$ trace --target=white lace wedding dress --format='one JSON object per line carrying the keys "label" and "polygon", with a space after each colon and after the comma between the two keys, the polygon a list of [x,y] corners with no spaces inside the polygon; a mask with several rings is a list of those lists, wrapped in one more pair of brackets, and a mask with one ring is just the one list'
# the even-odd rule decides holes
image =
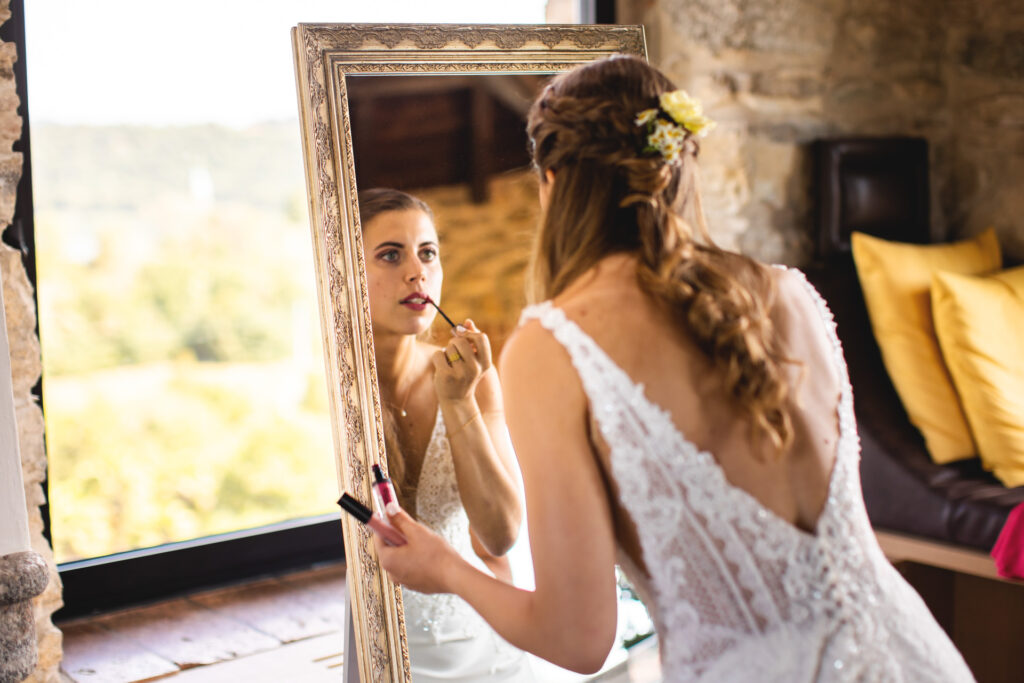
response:
{"label": "white lace wedding dress", "polygon": [[549,302],[526,308],[520,323],[536,318],[567,349],[584,387],[594,417],[610,450],[611,469],[625,508],[638,529],[643,559],[652,576],[638,572],[620,548],[620,563],[649,608],[659,636],[664,681],[791,683],[805,681],[925,682],[974,680],[963,660],[921,600],[884,557],[876,541],[863,504],[858,471],[859,445],[846,366],[831,314],[817,291],[803,280],[816,302],[834,347],[835,362],[843,379],[839,409],[840,435],[826,503],[812,535],[777,517],[744,491],[729,484],[712,454],[700,451],[677,430],[668,413],[647,399],[643,390],[584,331]]}
{"label": "white lace wedding dress", "polygon": [[[426,595],[403,587],[402,591],[413,683],[440,681],[527,683],[535,680],[525,654],[502,639],[464,600],[453,594]],[[483,571],[490,573],[472,549],[469,532],[469,522],[459,495],[450,445],[447,438],[445,425],[439,409],[424,458],[415,498],[416,514],[419,520],[441,536],[465,558]]]}

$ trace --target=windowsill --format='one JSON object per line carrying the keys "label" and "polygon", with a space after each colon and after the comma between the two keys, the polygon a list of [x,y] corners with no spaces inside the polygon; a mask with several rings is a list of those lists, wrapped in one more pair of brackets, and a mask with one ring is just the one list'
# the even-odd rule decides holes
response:
{"label": "windowsill", "polygon": [[[172,600],[58,623],[64,635],[64,656],[61,671],[73,683],[96,681],[127,683],[174,678],[176,683],[203,683],[244,680],[248,683],[275,683],[286,680],[306,683],[335,682],[342,680],[345,574],[344,563],[333,563],[319,568],[192,594]],[[538,681],[577,681],[586,679],[606,683],[655,683],[661,680],[656,638],[650,638],[626,652],[611,656],[602,671],[593,678],[570,674],[537,659],[534,665]]]}
{"label": "windowsill", "polygon": [[[340,680],[345,581],[343,563],[335,563],[318,568],[209,591],[198,592],[181,598],[57,624],[64,633],[64,657],[61,671],[73,681],[121,681],[126,683],[178,676],[188,681],[239,680]],[[242,671],[261,672],[256,678]],[[308,674],[296,668],[305,664]]]}

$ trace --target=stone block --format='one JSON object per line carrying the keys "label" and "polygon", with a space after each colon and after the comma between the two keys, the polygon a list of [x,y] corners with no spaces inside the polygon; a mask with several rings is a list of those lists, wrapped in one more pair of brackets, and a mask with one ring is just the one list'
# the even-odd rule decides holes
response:
{"label": "stone block", "polygon": [[10,224],[13,219],[17,192],[17,187],[20,180],[23,161],[21,153],[7,152],[0,152],[0,224],[5,226]]}
{"label": "stone block", "polygon": [[752,93],[769,97],[782,98],[802,99],[819,96],[823,93],[824,84],[821,74],[813,70],[795,70],[776,70],[757,73],[752,75],[750,89]]}
{"label": "stone block", "polygon": [[0,557],[0,650],[4,655],[0,660],[0,683],[14,683],[24,680],[36,667],[38,662],[36,628],[32,600],[45,590],[48,580],[48,570],[46,562],[36,552],[26,551],[11,554]]}
{"label": "stone block", "polygon": [[968,37],[958,60],[964,66],[980,73],[1001,78],[1019,79],[1024,77],[1024,30],[1003,33],[977,32]]}

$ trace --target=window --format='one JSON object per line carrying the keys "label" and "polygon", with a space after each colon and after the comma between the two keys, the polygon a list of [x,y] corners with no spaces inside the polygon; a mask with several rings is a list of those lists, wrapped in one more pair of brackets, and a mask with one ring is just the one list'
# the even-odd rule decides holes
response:
{"label": "window", "polygon": [[335,477],[325,396],[288,28],[301,21],[542,23],[545,0],[505,7],[473,2],[423,4],[411,0],[340,6],[335,0],[182,2],[167,6],[121,0],[34,0],[25,17],[31,124],[37,276],[48,441],[51,536],[65,585],[65,616],[340,555]]}

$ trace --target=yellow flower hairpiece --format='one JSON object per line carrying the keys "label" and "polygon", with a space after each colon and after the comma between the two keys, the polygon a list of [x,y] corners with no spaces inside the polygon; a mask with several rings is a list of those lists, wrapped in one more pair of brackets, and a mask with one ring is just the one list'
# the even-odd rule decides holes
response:
{"label": "yellow flower hairpiece", "polygon": [[635,124],[639,127],[646,127],[648,133],[646,146],[644,152],[659,152],[666,161],[673,163],[677,161],[688,136],[704,137],[715,126],[715,122],[703,115],[701,104],[682,89],[659,95],[659,106],[641,111],[636,115]]}

